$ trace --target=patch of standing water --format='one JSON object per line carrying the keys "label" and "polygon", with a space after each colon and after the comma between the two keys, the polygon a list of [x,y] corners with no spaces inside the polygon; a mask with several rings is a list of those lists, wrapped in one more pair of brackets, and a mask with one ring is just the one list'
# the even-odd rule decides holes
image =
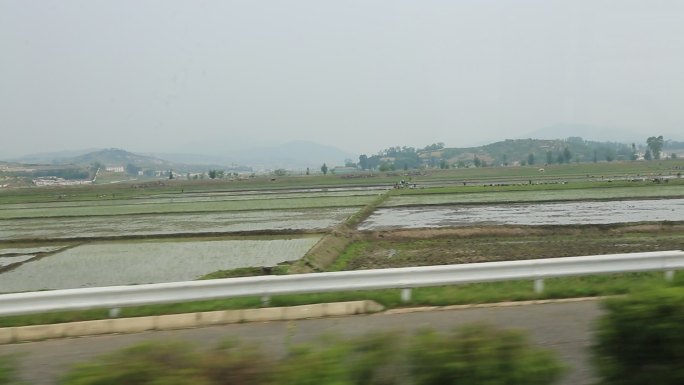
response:
{"label": "patch of standing water", "polygon": [[152,283],[193,280],[212,272],[243,267],[273,266],[282,262],[296,260],[302,257],[320,238],[315,236],[289,239],[265,240],[180,241],[152,242],[114,242],[83,245],[31,262],[26,263],[13,270],[0,274],[0,293],[28,291]]}
{"label": "patch of standing water", "polygon": [[654,200],[590,201],[549,203],[442,206],[395,208],[384,208],[378,210],[359,226],[359,230],[375,230],[405,228],[433,228],[484,224],[509,225],[557,225],[602,224],[641,222],[684,221],[684,199],[658,199]]}

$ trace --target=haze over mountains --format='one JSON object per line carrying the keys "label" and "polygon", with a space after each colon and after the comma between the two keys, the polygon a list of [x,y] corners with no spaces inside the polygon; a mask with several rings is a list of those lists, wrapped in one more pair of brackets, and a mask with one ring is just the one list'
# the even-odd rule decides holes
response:
{"label": "haze over mountains", "polygon": [[[311,168],[316,169],[324,163],[333,166],[344,166],[345,160],[358,161],[359,155],[338,148],[332,145],[326,145],[308,141],[293,141],[279,145],[223,150],[220,141],[197,141],[180,152],[154,152],[153,149],[135,154],[121,150],[109,149],[105,151],[93,148],[80,150],[42,153],[33,154],[11,159],[1,159],[20,163],[41,164],[89,164],[97,161],[101,163],[125,165],[130,163],[140,167],[153,167],[159,169],[178,169],[226,168],[237,170],[270,170],[281,168],[296,170]],[[641,138],[636,134],[622,129],[598,127],[587,125],[558,124],[520,136],[520,139],[565,139],[571,137],[580,137],[588,141],[644,145],[646,138]],[[463,145],[448,143],[446,148],[471,149],[473,153],[483,153],[478,147],[490,148],[495,141],[475,146],[464,137]],[[414,146],[414,144],[388,143],[388,147],[397,146]],[[418,148],[427,145],[429,140],[416,146]]]}

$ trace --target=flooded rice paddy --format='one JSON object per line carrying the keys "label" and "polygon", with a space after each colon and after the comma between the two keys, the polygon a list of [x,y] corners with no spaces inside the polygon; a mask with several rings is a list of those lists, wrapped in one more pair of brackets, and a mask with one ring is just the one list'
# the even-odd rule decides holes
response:
{"label": "flooded rice paddy", "polygon": [[330,208],[326,209],[249,211],[183,214],[134,215],[126,216],[104,216],[61,218],[42,218],[12,219],[0,221],[0,240],[43,239],[73,239],[107,237],[124,237],[128,235],[156,235],[177,234],[222,233],[254,231],[305,230],[319,230],[327,229],[343,221],[356,212],[358,208]]}
{"label": "flooded rice paddy", "polygon": [[684,199],[658,199],[653,200],[590,201],[572,202],[474,205],[434,206],[395,208],[383,208],[378,210],[359,226],[359,230],[367,230],[427,228],[434,228],[458,226],[469,226],[481,224],[506,225],[566,225],[674,221],[684,221]]}
{"label": "flooded rice paddy", "polygon": [[87,244],[68,249],[49,256],[25,263],[14,269],[0,274],[0,292],[12,292],[104,286],[137,284],[193,280],[212,272],[243,267],[264,266],[273,266],[281,262],[298,260],[321,238],[314,236],[289,239],[263,240],[168,241],[115,242]]}
{"label": "flooded rice paddy", "polygon": [[645,199],[662,197],[663,198],[681,198],[684,194],[683,186],[659,186],[655,189],[644,187],[636,188],[632,187],[616,188],[569,189],[557,190],[511,191],[497,191],[472,193],[409,195],[394,196],[387,200],[382,206],[389,207],[426,205],[438,205],[468,203],[526,202],[578,200],[605,199]]}

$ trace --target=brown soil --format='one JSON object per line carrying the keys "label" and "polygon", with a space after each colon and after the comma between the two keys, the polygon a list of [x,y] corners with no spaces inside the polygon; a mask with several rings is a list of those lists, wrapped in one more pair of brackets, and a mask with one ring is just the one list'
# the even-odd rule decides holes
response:
{"label": "brown soil", "polygon": [[354,249],[354,254],[345,256],[347,270],[483,262],[592,255],[635,252],[684,249],[684,224],[637,224],[639,225],[511,227],[504,226],[439,229],[427,229],[369,232],[361,234],[358,241],[362,247]]}

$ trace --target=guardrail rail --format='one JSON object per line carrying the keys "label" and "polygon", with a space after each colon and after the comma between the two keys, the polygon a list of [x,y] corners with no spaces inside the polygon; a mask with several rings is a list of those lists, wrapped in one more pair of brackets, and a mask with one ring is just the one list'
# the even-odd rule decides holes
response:
{"label": "guardrail rail", "polygon": [[543,291],[543,279],[555,277],[650,271],[665,271],[665,279],[672,279],[675,270],[684,269],[684,251],[668,251],[555,258],[419,267],[398,268],[275,276],[264,276],[150,284],[71,289],[5,294],[0,295],[0,316],[98,308],[116,309],[121,307],[250,296],[269,298],[273,295],[361,290],[388,289],[401,289],[402,301],[410,300],[411,288],[509,280],[534,280],[534,287],[537,292]]}

